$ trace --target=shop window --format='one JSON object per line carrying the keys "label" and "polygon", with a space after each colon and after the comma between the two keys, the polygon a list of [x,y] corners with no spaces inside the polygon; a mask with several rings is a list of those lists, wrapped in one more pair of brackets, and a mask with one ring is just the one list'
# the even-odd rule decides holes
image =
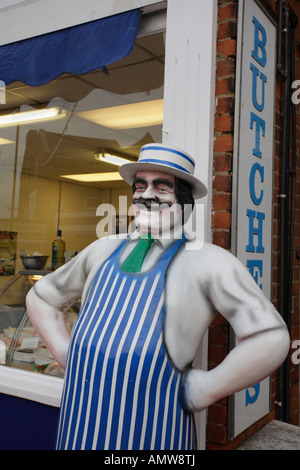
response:
{"label": "shop window", "polygon": [[[127,205],[131,206],[131,188],[119,178],[117,166],[102,159],[103,155],[108,154],[133,161],[137,160],[142,144],[162,141],[162,124],[164,71],[164,34],[137,38],[133,51],[125,58],[103,69],[76,76],[67,73],[42,86],[31,87],[21,82],[13,82],[1,91],[0,110],[0,344],[0,362],[7,365],[47,373],[46,365],[52,362],[51,357],[29,322],[24,302],[27,291],[39,277],[51,272],[52,252],[52,243],[60,229],[65,243],[65,262],[99,237],[107,235],[110,230],[127,230],[130,219],[121,218],[119,212],[119,197],[127,197]],[[100,219],[96,209],[103,204],[112,204],[115,208],[115,224],[97,231]],[[45,267],[26,269],[22,262],[21,255],[47,256]],[[77,303],[65,314],[70,331],[81,304]],[[54,367],[49,367],[48,372],[56,374]],[[45,111],[53,113],[53,117],[45,116]],[[30,120],[21,122],[24,116]],[[6,349],[3,359],[3,344]]]}

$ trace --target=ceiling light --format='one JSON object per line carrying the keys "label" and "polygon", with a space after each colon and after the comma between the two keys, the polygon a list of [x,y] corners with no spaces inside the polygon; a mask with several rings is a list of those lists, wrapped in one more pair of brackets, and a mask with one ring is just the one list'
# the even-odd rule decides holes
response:
{"label": "ceiling light", "polygon": [[77,181],[84,182],[96,182],[117,181],[124,181],[118,172],[106,172],[104,173],[92,173],[86,174],[64,175],[59,175],[63,178],[65,178]]}
{"label": "ceiling light", "polygon": [[48,120],[64,118],[66,115],[66,110],[58,107],[49,108],[40,110],[27,111],[23,112],[0,116],[0,127],[3,127],[20,124],[26,124]]}
{"label": "ceiling light", "polygon": [[114,165],[119,166],[123,165],[124,163],[128,163],[131,161],[130,160],[114,155],[104,152],[99,153],[95,154],[95,158],[96,160]]}
{"label": "ceiling light", "polygon": [[102,126],[113,129],[123,129],[138,128],[161,125],[163,121],[163,99],[157,99],[159,100],[154,100],[123,105],[104,108],[81,112],[77,113],[77,116]]}
{"label": "ceiling light", "polygon": [[12,141],[4,138],[0,138],[0,145],[5,145],[15,143],[15,141]]}

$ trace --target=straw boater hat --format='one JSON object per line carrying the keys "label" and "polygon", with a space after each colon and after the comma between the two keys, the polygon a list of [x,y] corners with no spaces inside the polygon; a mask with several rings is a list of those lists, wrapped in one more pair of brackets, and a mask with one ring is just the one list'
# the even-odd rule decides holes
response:
{"label": "straw boater hat", "polygon": [[193,175],[194,173],[195,163],[192,157],[184,151],[169,145],[159,144],[146,144],[141,149],[138,162],[127,163],[122,165],[119,169],[120,175],[126,182],[132,186],[137,172],[145,170],[154,171],[159,171],[171,174],[189,183],[193,190],[193,195],[196,200],[205,196],[207,192],[205,185]]}

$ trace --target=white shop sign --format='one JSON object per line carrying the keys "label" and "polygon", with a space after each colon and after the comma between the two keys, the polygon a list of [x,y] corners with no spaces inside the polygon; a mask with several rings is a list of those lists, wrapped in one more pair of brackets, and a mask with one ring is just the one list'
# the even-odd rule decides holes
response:
{"label": "white shop sign", "polygon": [[[233,248],[237,257],[249,270],[256,282],[267,297],[271,299],[272,253],[273,153],[274,128],[275,68],[276,46],[276,28],[273,22],[255,0],[239,1],[239,30],[237,56],[237,75],[234,165],[233,178],[233,194],[235,207],[233,213]],[[233,438],[270,411],[270,380],[268,378],[255,386],[234,395],[230,400],[231,416],[230,437]]]}

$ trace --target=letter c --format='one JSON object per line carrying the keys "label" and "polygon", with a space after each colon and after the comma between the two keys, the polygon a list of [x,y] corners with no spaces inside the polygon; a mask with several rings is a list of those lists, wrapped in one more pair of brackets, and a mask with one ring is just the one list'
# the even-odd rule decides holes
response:
{"label": "letter c", "polygon": [[258,162],[254,163],[251,169],[249,179],[249,183],[250,195],[252,200],[254,204],[259,205],[261,204],[263,198],[263,194],[265,192],[261,189],[259,197],[256,196],[255,187],[255,180],[256,172],[258,171],[260,175],[260,180],[263,184],[264,180],[264,169]]}

